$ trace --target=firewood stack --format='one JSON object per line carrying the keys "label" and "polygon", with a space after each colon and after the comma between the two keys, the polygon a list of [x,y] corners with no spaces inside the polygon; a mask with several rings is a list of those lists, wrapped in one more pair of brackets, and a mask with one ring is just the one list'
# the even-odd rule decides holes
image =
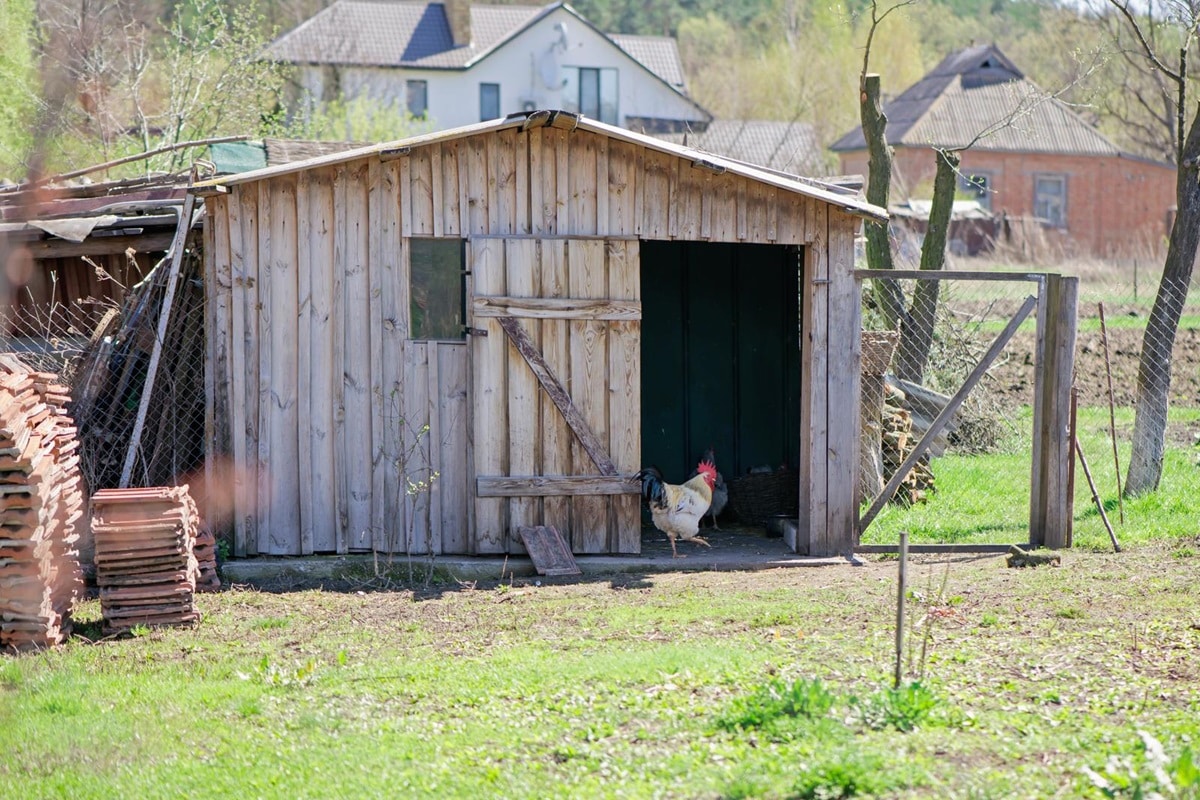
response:
{"label": "firewood stack", "polygon": [[[920,437],[914,434],[912,413],[903,406],[907,398],[902,390],[888,384],[885,388],[885,402],[883,413],[882,457],[885,475],[894,475],[912,451]],[[903,480],[890,501],[907,506],[926,501],[929,493],[936,489],[928,453],[920,458]]]}
{"label": "firewood stack", "polygon": [[194,550],[200,520],[186,486],[101,490],[92,497],[92,526],[95,543],[96,579],[100,589],[101,611],[106,632],[118,632],[140,625],[160,626],[193,624],[199,617],[193,598],[202,575]]}
{"label": "firewood stack", "polygon": [[84,501],[79,475],[75,428],[65,409],[68,401],[67,388],[58,384],[53,374],[26,371],[21,365],[6,360],[0,367],[0,577],[0,649],[28,649],[58,645],[70,631],[70,614],[84,590],[78,550],[79,532],[77,524],[82,516]]}

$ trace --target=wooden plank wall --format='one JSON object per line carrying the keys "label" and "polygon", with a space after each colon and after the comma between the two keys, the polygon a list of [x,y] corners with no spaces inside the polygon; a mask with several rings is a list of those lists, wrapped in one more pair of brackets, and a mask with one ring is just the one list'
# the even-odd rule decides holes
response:
{"label": "wooden plank wall", "polygon": [[[488,333],[471,337],[474,405],[473,454],[476,474],[482,478],[514,477],[513,486],[526,485],[528,494],[514,488],[507,496],[482,496],[475,498],[475,533],[470,552],[491,553],[522,551],[516,532],[520,526],[555,525],[576,553],[637,552],[640,545],[640,514],[637,495],[596,493],[580,488],[571,497],[529,477],[598,476],[600,471],[548,394],[541,390],[534,372],[500,327],[499,317],[514,317],[616,467],[626,477],[640,468],[640,326],[638,241],[628,240],[481,237],[471,240],[469,264],[474,282],[471,327]],[[551,307],[515,302],[519,299],[564,300],[564,304]],[[602,309],[593,311],[587,300],[605,301]]]}
{"label": "wooden plank wall", "polygon": [[[131,259],[124,253],[102,252],[87,257],[102,269],[102,273],[80,256],[36,258],[26,280],[11,296],[12,303],[0,317],[0,323],[7,325],[0,333],[21,337],[90,336],[108,309],[120,307],[125,297],[125,291],[143,279],[165,253],[161,252],[136,252]],[[98,249],[105,243],[94,240],[81,244],[81,249],[90,243]]]}
{"label": "wooden plank wall", "polygon": [[[209,198],[209,209],[221,219],[211,227],[212,258],[227,265],[210,288],[228,339],[228,356],[211,355],[228,382],[215,384],[215,413],[229,417],[236,555],[279,555],[358,551],[465,552],[466,496],[466,344],[408,341],[407,242],[401,238],[400,164],[363,161],[235,187],[227,198]],[[430,485],[427,491],[408,492],[409,481]]]}
{"label": "wooden plank wall", "polygon": [[801,280],[801,350],[808,349],[808,357],[801,360],[801,440],[800,515],[797,547],[811,555],[825,556],[849,553],[857,541],[858,484],[856,475],[859,453],[857,409],[861,376],[859,370],[861,355],[861,302],[859,286],[853,276],[853,235],[856,219],[818,205],[812,222],[817,236],[806,249]]}
{"label": "wooden plank wall", "polygon": [[[540,297],[637,299],[640,270],[637,240],[652,238],[807,245],[809,277],[848,274],[853,219],[827,204],[726,172],[720,174],[676,156],[586,132],[537,127],[527,132],[511,129],[427,144],[395,158],[374,156],[233,185],[227,199],[209,205],[224,217],[223,242],[208,256],[210,273],[228,271],[228,284],[210,287],[210,300],[221,294],[230,347],[215,366],[229,381],[212,381],[231,417],[236,555],[382,550],[451,553],[512,551],[511,522],[538,518],[565,531],[577,552],[631,552],[639,546],[622,521],[637,515],[636,496],[475,497],[471,482],[477,474],[595,472],[556,409],[515,358],[494,318],[479,323],[490,334],[469,344],[488,351],[470,366],[486,373],[468,376],[467,343],[414,342],[408,338],[408,239],[417,236],[466,238],[471,263],[490,265],[467,278],[476,295],[517,293]],[[572,397],[623,473],[637,470],[641,436],[634,421],[640,401],[639,324],[636,320],[543,319],[521,321],[552,371],[572,376]],[[840,374],[850,358],[820,356],[850,330],[849,301],[845,286],[803,281],[806,341],[814,350],[805,380]],[[855,484],[827,472],[829,409],[849,388],[828,385],[806,397],[806,420],[815,426],[806,441],[815,524],[835,487]],[[430,491],[410,494],[399,472],[407,459],[415,482],[430,468],[439,474]],[[502,437],[503,445],[480,452],[466,430]],[[414,431],[423,431],[429,455],[416,454]],[[599,529],[581,522],[595,514],[605,521]],[[837,454],[838,463],[856,464],[848,450]],[[474,446],[475,474],[467,473]],[[469,395],[470,386],[492,388]]]}

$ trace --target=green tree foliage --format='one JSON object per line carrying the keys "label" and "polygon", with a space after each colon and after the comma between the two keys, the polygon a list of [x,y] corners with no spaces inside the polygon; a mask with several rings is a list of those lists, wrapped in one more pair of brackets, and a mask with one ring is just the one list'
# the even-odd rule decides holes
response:
{"label": "green tree foliage", "polygon": [[[35,131],[36,152],[24,151],[14,166],[23,174],[33,163],[49,174],[220,134],[257,134],[268,111],[274,106],[282,79],[280,66],[258,59],[267,38],[254,3],[228,3],[223,0],[183,0],[163,1],[111,0],[101,3],[81,3],[68,0],[39,0],[36,7],[37,41],[25,36],[41,78],[23,90],[39,110],[36,120],[23,126],[24,131]],[[144,163],[130,165],[108,175],[116,178],[135,170],[177,170],[191,161],[195,152],[173,151]],[[21,0],[15,5],[5,4],[3,14],[16,7],[33,7],[31,0]]]}
{"label": "green tree foliage", "polygon": [[24,176],[24,165],[33,144],[33,133],[37,109],[36,73],[33,48],[34,26],[34,0],[7,0],[0,4],[0,40],[5,43],[0,49],[0,178],[16,179]]}
{"label": "green tree foliage", "polygon": [[[869,1],[771,0],[750,13],[739,6],[714,8],[701,15],[686,16],[677,24],[676,33],[692,96],[719,117],[801,120],[813,124],[821,141],[828,143],[858,124],[858,77]],[[872,71],[883,75],[885,98],[896,94],[919,79],[948,53],[974,42],[994,41],[1029,68],[1030,77],[1049,86],[1066,85],[1094,50],[1070,38],[1064,26],[1071,19],[1078,25],[1078,13],[1033,0],[1003,0],[981,3],[976,0],[923,0],[897,10],[878,31],[872,47]]]}
{"label": "green tree foliage", "polygon": [[295,115],[289,118],[280,112],[281,121],[267,129],[268,133],[281,137],[322,141],[340,141],[364,143],[393,141],[433,130],[437,127],[434,120],[415,117],[405,109],[395,104],[382,103],[365,96],[349,99],[324,102],[304,115]]}

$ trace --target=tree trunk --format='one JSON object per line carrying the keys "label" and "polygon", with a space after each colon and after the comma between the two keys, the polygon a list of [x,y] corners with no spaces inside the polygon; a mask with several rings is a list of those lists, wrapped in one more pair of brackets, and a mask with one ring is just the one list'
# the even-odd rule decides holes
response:
{"label": "tree trunk", "polygon": [[[869,155],[866,195],[867,201],[884,209],[888,208],[892,171],[892,152],[886,141],[887,116],[883,113],[880,95],[880,76],[876,74],[864,74],[860,88],[860,114],[863,132]],[[867,266],[871,269],[890,270],[894,268],[890,246],[888,222],[866,221],[865,228]],[[887,279],[873,281],[875,299],[884,318],[886,329],[896,330],[905,317],[903,292],[896,281]]]}
{"label": "tree trunk", "polygon": [[1190,283],[1200,238],[1200,108],[1198,108],[1181,153],[1177,181],[1177,211],[1169,239],[1168,251],[1159,288],[1144,335],[1139,366],[1137,397],[1131,459],[1125,487],[1125,496],[1135,496],[1158,488],[1163,466],[1173,345]]}
{"label": "tree trunk", "polygon": [[[941,282],[937,280],[919,280],[914,291],[912,304],[907,316],[896,360],[895,374],[903,380],[918,384],[922,383],[930,352],[936,318],[938,300]],[[956,152],[937,150],[937,167],[930,215],[922,248],[920,270],[943,270],[944,262],[960,157]]]}

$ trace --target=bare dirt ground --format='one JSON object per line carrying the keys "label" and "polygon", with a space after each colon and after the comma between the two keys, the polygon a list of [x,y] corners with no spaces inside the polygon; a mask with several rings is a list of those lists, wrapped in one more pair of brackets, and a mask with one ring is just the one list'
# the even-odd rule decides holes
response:
{"label": "bare dirt ground", "polygon": [[[990,390],[1019,403],[1032,403],[1034,380],[1034,334],[1022,332],[1017,335],[1006,352],[1007,359],[990,370]],[[1108,347],[1108,363],[1110,367],[1114,402],[1117,407],[1133,407],[1136,394],[1138,363],[1143,332],[1139,329],[1111,328],[1107,331]],[[1076,353],[1076,384],[1080,406],[1106,406],[1108,402],[1105,350],[1100,332],[1091,330],[1078,333]],[[1172,368],[1171,402],[1175,405],[1200,406],[1200,329],[1180,329],[1176,338]]]}

